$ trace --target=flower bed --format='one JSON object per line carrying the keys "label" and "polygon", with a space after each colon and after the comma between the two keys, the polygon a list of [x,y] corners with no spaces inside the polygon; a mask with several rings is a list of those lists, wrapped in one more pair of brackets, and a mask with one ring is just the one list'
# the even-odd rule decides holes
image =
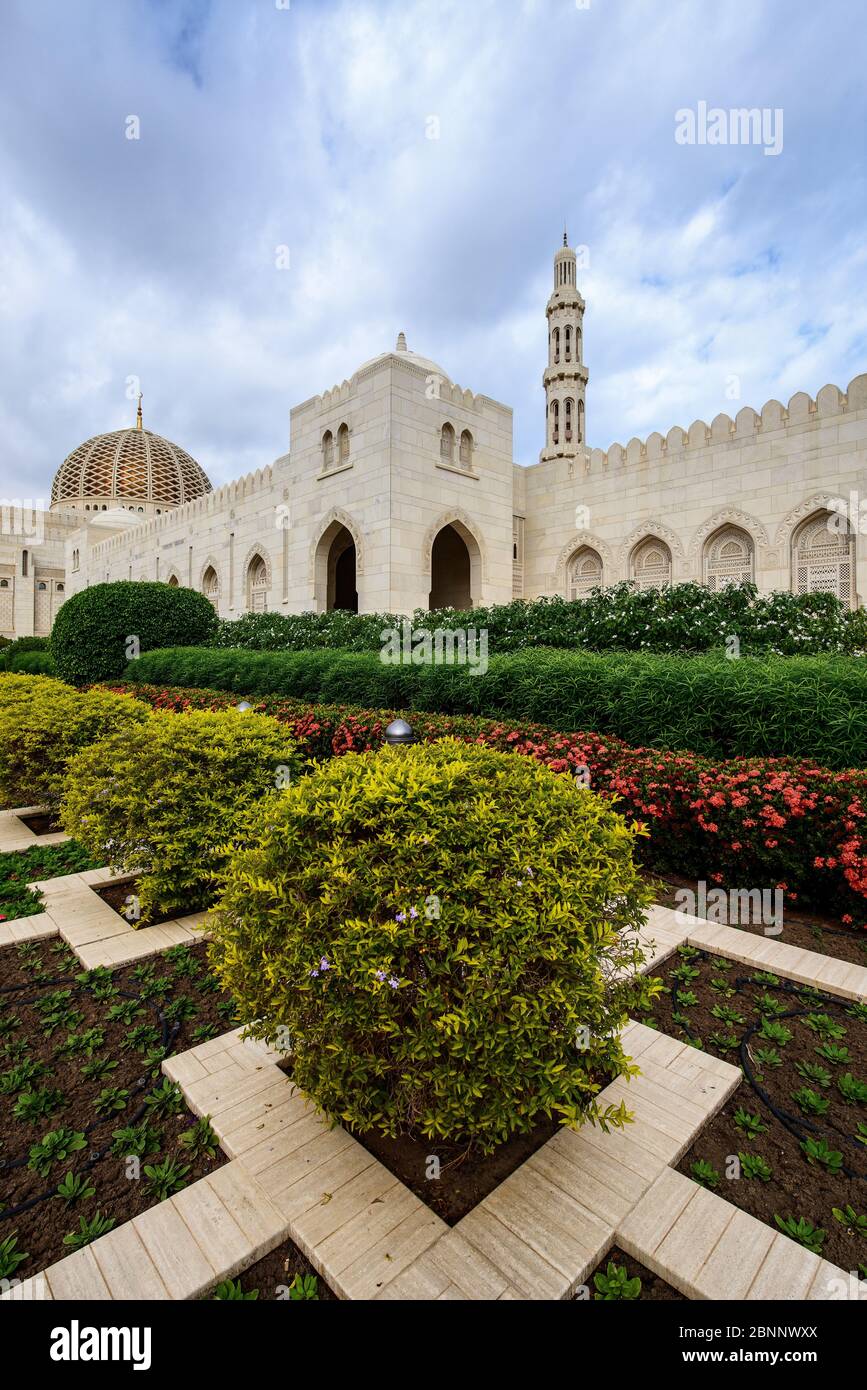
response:
{"label": "flower bed", "polygon": [[[426,741],[449,735],[536,757],[554,770],[584,776],[594,790],[618,797],[618,810],[644,823],[648,834],[635,845],[640,858],[650,869],[674,872],[720,884],[783,889],[788,901],[829,906],[859,928],[867,923],[867,841],[863,827],[867,806],[867,771],[833,771],[803,760],[760,758],[714,761],[693,754],[634,748],[613,737],[590,733],[561,733],[540,726],[414,711],[409,717],[418,737]],[[274,696],[255,701],[254,707],[290,724],[301,756],[321,758],[380,747],[393,711],[372,711],[337,705],[325,706]],[[244,697],[233,693],[143,685],[111,686],[165,710],[230,708]]]}
{"label": "flower bed", "polygon": [[79,873],[99,867],[83,847],[71,840],[58,845],[37,846],[0,855],[0,921],[35,915],[43,910],[40,894],[28,887],[29,883],[62,875]]}
{"label": "flower bed", "polygon": [[660,1277],[615,1246],[608,1253],[575,1296],[577,1301],[686,1301],[685,1297]]}
{"label": "flower bed", "polygon": [[237,1277],[219,1282],[206,1297],[212,1301],[336,1301],[336,1295],[303,1254],[291,1240],[287,1240],[241,1272]]}
{"label": "flower bed", "polygon": [[744,1067],[744,1081],[683,1157],[679,1170],[744,1210],[846,1270],[858,1270],[867,1279],[867,1005],[847,1001],[683,947],[661,972],[668,991],[654,1001],[651,1017],[660,1030]]}
{"label": "flower bed", "polygon": [[44,940],[2,948],[0,958],[0,1278],[27,1278],[221,1165],[224,1159],[206,1120],[200,1122],[187,1110],[179,1089],[160,1075],[162,1058],[231,1028],[234,1005],[221,994],[204,958],[204,948],[173,948],[156,960],[112,972],[102,969],[83,973],[73,953],[62,943]]}

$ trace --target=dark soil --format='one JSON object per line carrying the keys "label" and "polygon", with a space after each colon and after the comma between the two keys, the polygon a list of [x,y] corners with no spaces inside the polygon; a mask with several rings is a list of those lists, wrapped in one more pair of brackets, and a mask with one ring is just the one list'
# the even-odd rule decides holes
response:
{"label": "dark soil", "polygon": [[[695,1179],[694,1163],[708,1162],[718,1176],[707,1184],[728,1200],[778,1230],[777,1219],[804,1218],[826,1234],[813,1248],[848,1271],[860,1267],[867,1277],[867,1220],[860,1232],[853,1218],[840,1222],[832,1210],[851,1207],[856,1217],[867,1217],[867,1102],[854,1100],[847,1104],[838,1084],[846,1075],[867,1083],[867,1009],[703,953],[682,948],[659,972],[669,990],[656,1003],[652,1020],[665,1034],[699,1043],[708,1052],[743,1067],[744,1079],[732,1097],[704,1130],[680,1163],[680,1171]],[[822,1140],[838,1158],[839,1172],[816,1159],[810,1163],[801,1145]],[[770,1170],[769,1180],[747,1176],[741,1156],[739,1177],[731,1159],[745,1154],[762,1158]],[[793,1094],[806,1088],[828,1105],[821,1114],[803,1109]],[[737,1111],[758,1116],[764,1128],[753,1137],[734,1121]],[[782,1025],[791,1036],[780,1039],[762,1036],[760,1029]],[[839,1060],[823,1056],[819,1049],[829,1046],[848,1050]],[[671,973],[684,967],[699,971],[696,978],[680,981]],[[738,1019],[720,1019],[712,1009],[733,1009]],[[802,1075],[798,1067],[822,1067],[824,1075]]]}
{"label": "dark soil", "polygon": [[[589,1277],[587,1283],[592,1301],[601,1301],[603,1297],[595,1283],[596,1274],[606,1275],[609,1264],[613,1263],[619,1267],[625,1267],[629,1279],[637,1277],[641,1279],[641,1288],[638,1300],[629,1301],[688,1301],[685,1296],[676,1290],[660,1277],[654,1274],[639,1262],[623,1252],[619,1247],[614,1246]],[[576,1295],[580,1302],[581,1295]]]}
{"label": "dark soil", "polygon": [[[246,1293],[258,1291],[259,1300],[284,1301],[291,1299],[290,1288],[296,1276],[303,1278],[312,1276],[317,1280],[316,1291],[318,1301],[337,1301],[337,1297],[325,1281],[291,1240],[286,1240],[268,1254],[242,1272],[234,1282]],[[214,1298],[213,1290],[208,1297]]]}
{"label": "dark soil", "polygon": [[[850,926],[838,919],[791,906],[785,901],[782,933],[773,939],[794,947],[807,949],[852,963],[867,966],[867,930],[861,926]],[[678,889],[687,888],[695,892],[696,883],[669,873],[664,876],[653,875],[653,881],[658,890],[656,900],[660,905],[675,909],[679,906],[676,895]],[[754,935],[765,935],[763,923],[727,923]],[[716,885],[708,885],[708,893]]]}
{"label": "dark soil", "polygon": [[[352,1132],[359,1143],[407,1186],[448,1225],[453,1226],[496,1188],[560,1128],[558,1121],[541,1122],[528,1134],[515,1136],[489,1155],[467,1150],[466,1146],[437,1143],[424,1139],[418,1140],[405,1136],[395,1139],[384,1137],[372,1131],[365,1133]],[[439,1178],[428,1177],[433,1156],[439,1160]]]}
{"label": "dark soil", "polygon": [[[93,890],[126,921],[135,921],[129,914],[131,905],[129,899],[137,895],[138,881],[136,877],[131,876],[126,878],[113,880],[105,884],[93,885]],[[141,924],[142,929],[174,920],[205,909],[206,904],[191,904],[161,914],[157,913]]]}
{"label": "dark soil", "polygon": [[[187,1185],[225,1162],[223,1153],[192,1155],[178,1140],[197,1120],[185,1106],[147,1106],[147,1099],[166,1082],[159,1069],[160,1058],[227,1031],[234,1023],[234,1005],[221,993],[208,969],[204,945],[175,947],[146,962],[83,974],[79,962],[63,943],[45,939],[0,949],[0,1242],[16,1233],[18,1250],[28,1255],[11,1273],[23,1279],[72,1252],[62,1237],[79,1229],[79,1217],[90,1219],[98,1212],[118,1226],[161,1200],[143,1169],[171,1157],[187,1169],[181,1185]],[[31,1147],[60,1127],[85,1136],[85,1146],[54,1162],[44,1177],[27,1166]],[[146,1122],[154,1145],[140,1160],[140,1177],[126,1156],[132,1147],[126,1139],[113,1154],[113,1132]],[[67,1206],[55,1189],[68,1172],[84,1175],[95,1192]],[[52,1109],[46,1114],[17,1117],[13,1111],[25,1095],[48,1091]],[[105,1089],[122,1091],[112,1112],[97,1112],[95,1102]],[[29,1079],[14,1076],[14,1069],[23,1063],[37,1066],[39,1074]],[[86,1076],[81,1069],[94,1061],[107,1064],[103,1075]],[[69,1042],[83,1039],[70,1051]]]}
{"label": "dark soil", "polygon": [[51,813],[34,813],[17,818],[36,835],[62,832],[63,827]]}
{"label": "dark soil", "polygon": [[[527,1134],[516,1135],[489,1154],[484,1154],[464,1144],[436,1142],[425,1138],[417,1139],[407,1135],[391,1138],[374,1131],[361,1132],[346,1126],[354,1138],[449,1226],[454,1226],[530,1157],[560,1129],[557,1120],[543,1120]],[[279,1065],[286,1075],[292,1076],[292,1064],[290,1058]]]}

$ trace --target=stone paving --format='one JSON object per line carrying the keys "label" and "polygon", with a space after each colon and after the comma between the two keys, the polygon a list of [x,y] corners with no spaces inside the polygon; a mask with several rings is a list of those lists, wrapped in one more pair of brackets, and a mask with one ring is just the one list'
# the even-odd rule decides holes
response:
{"label": "stone paving", "polygon": [[94,886],[112,881],[115,877],[107,867],[30,883],[43,894],[44,911],[0,925],[0,946],[59,933],[76,954],[86,969],[118,966],[155,954],[171,946],[202,940],[206,913],[191,914],[163,924],[136,929],[92,890]]}
{"label": "stone paving", "polygon": [[[209,1116],[229,1164],[2,1296],[8,1298],[196,1298],[218,1280],[232,1277],[289,1236],[343,1299],[563,1299],[573,1296],[614,1243],[694,1300],[867,1298],[867,1286],[674,1170],[683,1154],[740,1083],[739,1068],[633,1021],[623,1033],[624,1048],[641,1068],[637,1078],[618,1078],[599,1096],[602,1103],[626,1101],[634,1120],[625,1130],[561,1130],[451,1229],[340,1126],[331,1127],[280,1069],[278,1053],[233,1031],[164,1061],[163,1071],[180,1085],[193,1112]],[[656,906],[650,910],[645,943],[651,969],[685,942],[850,998],[867,998],[867,970]],[[102,965],[133,958],[125,941],[160,929],[135,932],[89,889],[110,876],[105,869],[40,884],[49,904],[45,914],[79,954],[98,949]],[[144,956],[173,943],[175,927],[194,940],[199,919],[170,924],[172,939],[136,952]]]}
{"label": "stone paving", "polygon": [[32,848],[37,845],[47,846],[65,843],[70,837],[62,831],[38,835],[19,818],[23,816],[44,813],[47,808],[37,805],[28,807],[21,807],[0,811],[0,853],[12,852]]}

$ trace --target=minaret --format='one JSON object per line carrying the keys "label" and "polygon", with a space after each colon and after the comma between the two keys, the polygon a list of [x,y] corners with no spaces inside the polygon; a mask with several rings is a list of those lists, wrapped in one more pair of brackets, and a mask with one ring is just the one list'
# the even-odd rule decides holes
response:
{"label": "minaret", "polygon": [[544,461],[562,457],[568,459],[570,476],[578,457],[583,457],[585,450],[585,391],[588,373],[583,364],[583,316],[585,303],[576,286],[576,252],[569,247],[567,234],[564,228],[563,245],[554,256],[554,289],[547,304],[549,356],[543,379],[546,396],[546,440],[539,459]]}

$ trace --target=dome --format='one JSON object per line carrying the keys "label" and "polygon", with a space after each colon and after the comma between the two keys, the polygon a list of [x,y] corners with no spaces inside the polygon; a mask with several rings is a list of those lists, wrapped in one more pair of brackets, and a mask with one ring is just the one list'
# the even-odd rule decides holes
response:
{"label": "dome", "polygon": [[375,357],[368,360],[356,369],[357,373],[368,369],[395,356],[422,369],[425,373],[439,376],[448,382],[452,380],[442,367],[430,359],[408,350],[405,335],[401,332],[398,337],[395,349],[384,352]]}
{"label": "dome", "polygon": [[142,427],[140,417],[137,426],[93,437],[81,444],[68,455],[55,476],[51,493],[51,506],[98,504],[104,507],[114,504],[133,504],[145,511],[174,507],[212,491],[211,483],[197,462],[179,446]]}

